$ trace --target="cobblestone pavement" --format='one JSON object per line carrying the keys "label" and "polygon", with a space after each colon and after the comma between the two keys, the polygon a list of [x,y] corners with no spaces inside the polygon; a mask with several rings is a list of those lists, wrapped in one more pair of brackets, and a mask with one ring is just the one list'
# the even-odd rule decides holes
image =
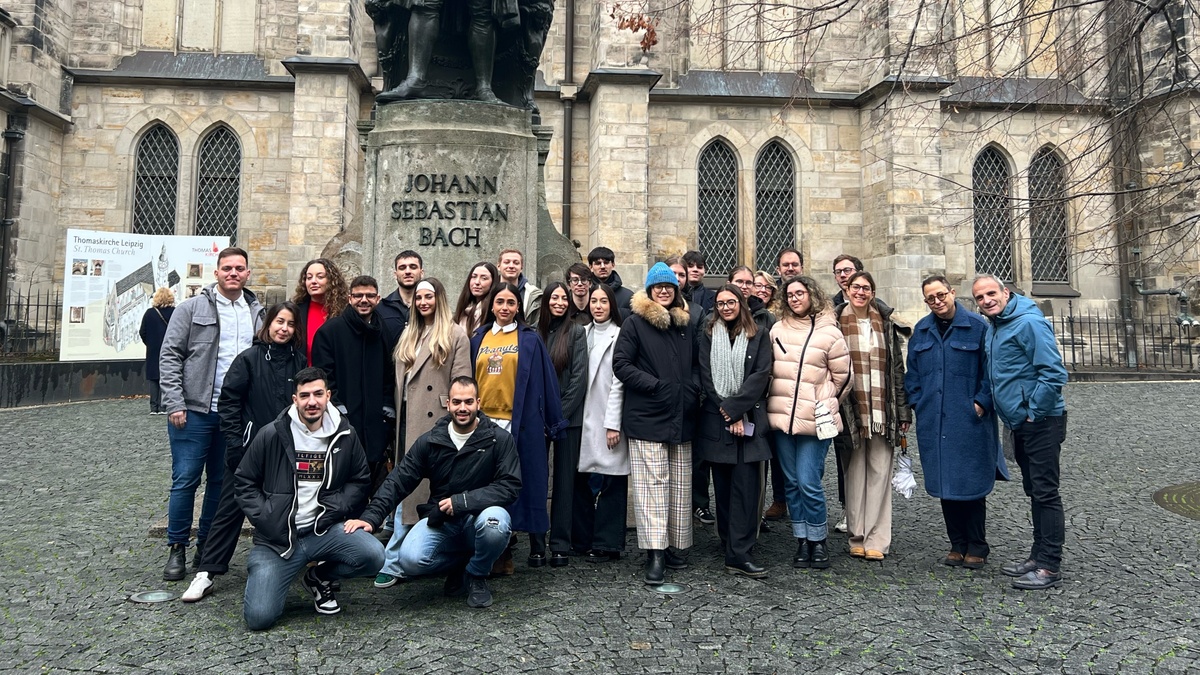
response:
{"label": "cobblestone pavement", "polygon": [[405,673],[412,672],[710,672],[1169,673],[1200,672],[1200,524],[1154,506],[1150,495],[1162,486],[1200,480],[1200,388],[1196,383],[1074,384],[1067,389],[1071,415],[1063,465],[1068,534],[1063,588],[1038,594],[1012,590],[998,569],[1001,562],[1024,557],[1031,534],[1019,480],[999,485],[988,504],[992,562],[982,571],[945,568],[936,562],[947,547],[937,501],[922,493],[895,502],[893,554],[880,564],[848,559],[844,534],[831,539],[835,565],[828,571],[794,570],[787,564],[795,544],[783,525],[762,536],[757,556],[772,572],[763,582],[725,575],[712,526],[699,529],[689,569],[670,575],[689,589],[676,597],[656,594],[640,584],[640,554],[606,566],[574,561],[565,569],[518,569],[516,576],[492,582],[497,604],[484,611],[441,597],[441,580],[417,581],[378,591],[366,579],[344,582],[342,614],[319,617],[295,585],[283,621],[268,633],[250,634],[240,620],[246,541],[214,594],[199,604],[137,605],[126,600],[135,591],[167,587],[181,593],[187,582],[162,583],[165,542],[147,537],[149,525],[164,514],[170,462],[163,417],[148,417],[144,399],[0,411],[0,584],[7,589],[0,632],[0,671]]}

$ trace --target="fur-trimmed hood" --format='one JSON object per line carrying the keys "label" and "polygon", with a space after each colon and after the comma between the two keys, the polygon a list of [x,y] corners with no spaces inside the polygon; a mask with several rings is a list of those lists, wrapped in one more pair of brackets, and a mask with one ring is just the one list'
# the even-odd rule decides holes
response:
{"label": "fur-trimmed hood", "polygon": [[632,312],[645,320],[659,330],[666,330],[673,324],[677,327],[683,327],[687,325],[690,317],[688,310],[684,307],[673,307],[669,311],[653,300],[649,298],[645,290],[639,290],[632,297],[630,305]]}

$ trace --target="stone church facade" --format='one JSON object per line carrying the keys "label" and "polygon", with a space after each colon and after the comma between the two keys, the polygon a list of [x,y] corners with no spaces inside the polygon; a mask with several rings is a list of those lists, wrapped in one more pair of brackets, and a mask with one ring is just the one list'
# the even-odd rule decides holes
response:
{"label": "stone church facade", "polygon": [[[542,121],[555,129],[545,173],[547,202],[553,221],[585,251],[599,244],[615,249],[620,273],[635,284],[654,260],[696,246],[707,252],[714,273],[739,263],[769,269],[780,246],[796,245],[818,281],[832,283],[830,261],[843,251],[861,257],[880,283],[880,294],[912,321],[924,313],[918,284],[928,274],[945,273],[961,290],[978,271],[996,272],[1055,313],[1067,303],[1111,310],[1124,289],[1117,269],[1127,197],[1113,193],[1114,109],[1100,6],[1086,6],[1049,14],[1050,0],[938,3],[941,19],[928,21],[917,0],[868,0],[809,36],[784,34],[797,18],[775,5],[692,3],[656,13],[655,44],[643,50],[644,33],[619,28],[619,18],[631,7],[577,0],[558,4],[539,73],[537,95]],[[360,2],[303,0],[49,0],[4,4],[0,19],[0,108],[5,114],[4,165],[12,184],[5,201],[7,282],[26,288],[60,282],[65,228],[177,234],[229,234],[252,253],[253,287],[281,294],[292,287],[301,263],[324,253],[353,261],[362,211],[363,140],[381,84],[372,23]],[[1187,72],[1149,83],[1164,91],[1133,148],[1144,186],[1200,153],[1200,123]],[[1170,286],[1197,273],[1195,244],[1170,258],[1126,267],[1152,286]],[[1195,212],[1195,193],[1180,189],[1144,210],[1139,227],[1148,232]],[[1162,55],[1167,19],[1147,29],[1146,52]],[[999,35],[1017,3],[1029,17],[1015,35]],[[1195,16],[1170,25],[1195,35]]]}

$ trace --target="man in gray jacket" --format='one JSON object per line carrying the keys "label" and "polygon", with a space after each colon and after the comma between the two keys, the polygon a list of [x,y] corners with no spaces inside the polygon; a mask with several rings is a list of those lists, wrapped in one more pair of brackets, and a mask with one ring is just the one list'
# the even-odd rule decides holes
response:
{"label": "man in gray jacket", "polygon": [[168,581],[182,580],[186,572],[186,551],[191,531],[195,495],[202,473],[207,473],[205,497],[197,534],[197,552],[193,560],[198,560],[218,505],[224,474],[225,445],[217,412],[217,404],[225,374],[237,355],[252,344],[253,336],[261,324],[263,309],[254,294],[243,288],[250,275],[247,252],[232,246],[220,251],[217,258],[216,282],[177,307],[166,330],[160,358],[160,383],[163,407],[169,415],[168,433],[172,456],[172,478],[168,506],[168,543],[170,550],[162,578]]}

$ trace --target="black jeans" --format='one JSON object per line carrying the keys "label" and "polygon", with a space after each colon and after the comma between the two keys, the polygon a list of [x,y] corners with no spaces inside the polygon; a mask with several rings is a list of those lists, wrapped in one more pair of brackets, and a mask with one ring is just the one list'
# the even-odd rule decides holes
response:
{"label": "black jeans", "polygon": [[1030,498],[1034,537],[1030,558],[1038,563],[1039,568],[1059,572],[1065,535],[1064,510],[1059,492],[1061,443],[1065,440],[1065,415],[1044,418],[1035,422],[1025,422],[1013,432],[1015,458],[1022,472],[1022,483],[1025,494]]}
{"label": "black jeans", "polygon": [[974,500],[961,501],[941,499],[941,505],[951,550],[962,554],[987,558],[990,551],[986,538],[985,526],[986,514],[986,497]]}
{"label": "black jeans", "polygon": [[550,514],[549,548],[552,553],[568,554],[572,549],[585,553],[590,547],[590,542],[578,540],[590,538],[591,529],[579,521],[579,513],[575,506],[575,493],[583,489],[590,498],[591,493],[585,479],[580,481],[577,469],[579,461],[582,431],[582,427],[570,427],[565,430],[562,439],[553,443],[553,469]]}
{"label": "black jeans", "polygon": [[700,460],[693,447],[692,498],[692,509],[701,509],[710,509],[710,493],[709,489],[711,469],[707,462]]}
{"label": "black jeans", "polygon": [[209,573],[210,577],[227,573],[230,562],[238,543],[244,521],[244,514],[235,497],[235,472],[245,450],[240,449],[227,451],[225,472],[218,507],[208,534],[206,541],[202,542],[203,548],[197,571]]}
{"label": "black jeans", "polygon": [[711,463],[716,511],[716,528],[723,545],[726,564],[739,564],[752,561],[751,552],[756,541],[761,520],[761,509],[763,469],[762,461],[733,464]]}
{"label": "black jeans", "polygon": [[[626,530],[625,526],[628,494],[628,476],[578,473],[575,499],[578,522],[581,529],[586,535],[573,543],[579,551],[592,550],[606,552],[620,552],[625,550]],[[594,497],[590,489],[585,490],[580,486],[589,486],[594,477],[599,484],[599,491]]]}

